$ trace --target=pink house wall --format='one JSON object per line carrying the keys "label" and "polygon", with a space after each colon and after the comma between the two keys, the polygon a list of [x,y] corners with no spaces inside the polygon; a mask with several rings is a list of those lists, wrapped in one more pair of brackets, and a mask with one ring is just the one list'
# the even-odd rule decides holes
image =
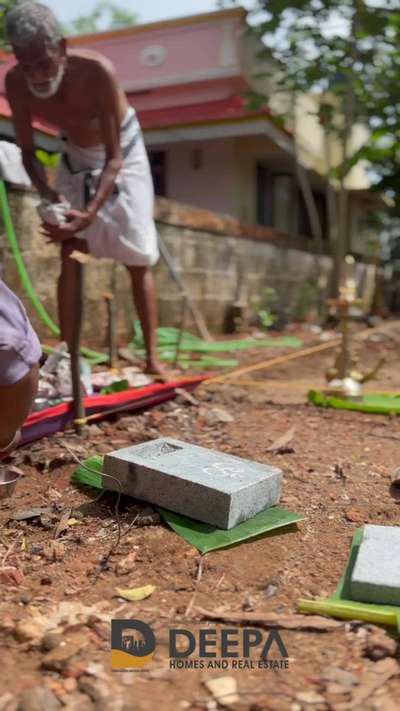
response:
{"label": "pink house wall", "polygon": [[[120,82],[136,82],[162,85],[167,80],[175,76],[182,82],[185,78],[201,72],[205,73],[225,67],[238,68],[239,62],[239,36],[242,31],[243,25],[241,17],[226,17],[222,12],[219,18],[217,12],[213,20],[206,22],[196,22],[174,26],[168,25],[137,32],[133,31],[130,36],[119,35],[102,39],[100,34],[94,43],[84,38],[81,42],[78,37],[72,41],[75,47],[89,47],[106,55],[115,64]],[[151,46],[162,47],[165,53],[165,60],[158,65],[148,66],[143,62],[143,54]]]}
{"label": "pink house wall", "polygon": [[[167,148],[167,197],[182,202],[225,214],[235,214],[234,205],[234,139],[224,139],[203,142],[195,142],[175,144]],[[196,170],[193,163],[195,156],[194,151],[201,151],[197,156],[200,160],[200,165]]]}

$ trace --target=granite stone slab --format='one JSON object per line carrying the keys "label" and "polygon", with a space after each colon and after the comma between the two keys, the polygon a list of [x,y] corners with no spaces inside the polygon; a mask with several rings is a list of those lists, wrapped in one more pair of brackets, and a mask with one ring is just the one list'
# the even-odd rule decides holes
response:
{"label": "granite stone slab", "polygon": [[[265,509],[278,504],[281,495],[282,472],[276,468],[169,438],[163,438],[112,452],[105,455],[103,481],[105,488],[117,491],[121,490],[126,494],[222,529],[229,529],[254,516]],[[105,476],[110,474],[114,479]]]}
{"label": "granite stone slab", "polygon": [[353,599],[364,602],[396,605],[400,605],[400,527],[395,527],[375,525],[366,525],[364,529],[363,538],[352,573],[350,588]]}

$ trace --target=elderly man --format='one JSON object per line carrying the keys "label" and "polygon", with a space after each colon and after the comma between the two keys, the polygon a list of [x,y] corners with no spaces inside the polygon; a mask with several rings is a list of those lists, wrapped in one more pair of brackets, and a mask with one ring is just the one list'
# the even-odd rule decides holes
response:
{"label": "elderly man", "polygon": [[[113,258],[125,264],[130,274],[134,299],[142,327],[147,351],[147,373],[161,373],[156,357],[156,300],[154,283],[150,268],[158,259],[157,235],[153,217],[153,187],[149,165],[138,120],[117,82],[112,64],[100,54],[87,50],[69,50],[51,10],[38,2],[23,2],[7,13],[6,31],[18,63],[6,75],[6,92],[12,110],[17,140],[22,152],[25,169],[45,202],[57,205],[57,209],[47,208],[43,231],[48,240],[60,244],[62,265],[58,291],[59,317],[62,339],[71,345],[73,330],[73,306],[77,275],[76,264],[70,257],[73,250],[86,251],[97,257]],[[49,186],[44,169],[36,159],[32,125],[33,116],[60,127],[64,141],[64,154],[59,168],[55,189]]]}
{"label": "elderly man", "polygon": [[39,341],[30,324],[23,306],[17,298],[0,279],[0,461],[8,455],[17,445],[20,438],[19,430],[31,408],[37,389],[39,368],[38,364],[41,354]]}

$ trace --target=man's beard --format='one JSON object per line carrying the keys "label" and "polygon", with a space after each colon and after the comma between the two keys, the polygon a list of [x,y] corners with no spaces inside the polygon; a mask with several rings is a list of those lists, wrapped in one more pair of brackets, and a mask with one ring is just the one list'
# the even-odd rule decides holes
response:
{"label": "man's beard", "polygon": [[26,79],[29,91],[37,98],[42,99],[47,99],[53,97],[57,93],[62,81],[64,77],[65,69],[64,62],[59,67],[57,73],[53,78],[48,81],[49,87],[47,90],[43,91],[39,90],[35,85],[33,85],[29,79]]}

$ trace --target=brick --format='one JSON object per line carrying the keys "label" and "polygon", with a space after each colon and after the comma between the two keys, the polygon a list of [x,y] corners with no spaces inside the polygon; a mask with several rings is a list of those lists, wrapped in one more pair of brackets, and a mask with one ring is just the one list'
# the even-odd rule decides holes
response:
{"label": "brick", "polygon": [[[140,499],[223,529],[229,529],[254,516],[261,511],[277,504],[281,496],[282,472],[277,468],[207,449],[169,438],[163,438],[115,451],[105,456],[104,473],[119,479],[123,492],[135,498]],[[103,482],[106,488],[118,491],[119,487],[116,481],[105,476]]]}
{"label": "brick", "polygon": [[400,605],[400,527],[395,527],[372,525],[366,525],[351,579],[351,593],[354,600],[373,603]]}

